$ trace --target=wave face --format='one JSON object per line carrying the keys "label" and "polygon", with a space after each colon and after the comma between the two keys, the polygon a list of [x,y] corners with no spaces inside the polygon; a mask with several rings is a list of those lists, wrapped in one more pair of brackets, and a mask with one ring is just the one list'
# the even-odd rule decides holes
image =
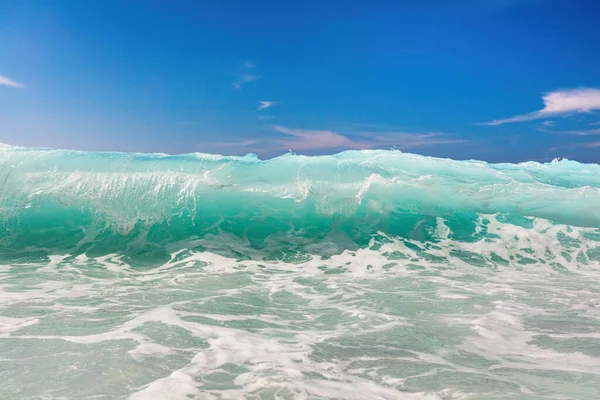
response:
{"label": "wave face", "polygon": [[353,151],[332,156],[310,157],[287,155],[262,162],[254,156],[229,157],[200,154],[176,156],[118,153],[89,153],[55,150],[36,150],[10,147],[0,152],[1,214],[5,223],[4,245],[8,248],[21,248],[33,245],[84,251],[103,245],[102,251],[125,251],[133,245],[160,244],[191,238],[230,234],[245,240],[251,249],[265,249],[278,244],[303,246],[337,232],[361,247],[379,233],[394,237],[424,241],[440,240],[439,219],[449,228],[448,238],[476,240],[485,236],[487,231],[481,223],[481,215],[494,214],[503,222],[513,222],[517,225],[530,225],[538,218],[562,224],[589,227],[600,227],[600,167],[564,160],[550,163],[488,164],[483,162],[446,160],[388,151]]}
{"label": "wave face", "polygon": [[0,338],[0,363],[11,362],[37,374],[35,383],[18,367],[0,386],[0,397],[21,397],[196,398],[433,398],[589,398],[600,390],[600,319],[598,298],[600,270],[600,165],[563,160],[546,163],[498,164],[433,158],[392,151],[352,151],[329,156],[308,157],[289,154],[269,160],[202,154],[172,156],[160,154],[95,153],[2,146],[0,150]]}

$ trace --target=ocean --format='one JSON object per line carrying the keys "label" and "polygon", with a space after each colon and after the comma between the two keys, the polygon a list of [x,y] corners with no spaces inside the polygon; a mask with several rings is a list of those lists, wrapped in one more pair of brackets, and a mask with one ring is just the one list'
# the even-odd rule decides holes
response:
{"label": "ocean", "polygon": [[270,160],[202,154],[177,155],[85,152],[1,146],[0,155],[0,399],[597,399],[600,392],[600,165],[561,160],[545,163],[497,164],[434,158],[393,151],[352,151],[326,156],[284,155]]}

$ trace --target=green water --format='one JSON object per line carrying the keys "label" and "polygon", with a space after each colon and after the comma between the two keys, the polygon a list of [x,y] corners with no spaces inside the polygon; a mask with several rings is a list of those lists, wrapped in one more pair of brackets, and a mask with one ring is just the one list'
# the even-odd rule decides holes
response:
{"label": "green water", "polygon": [[179,156],[69,152],[5,147],[0,150],[0,213],[3,223],[0,238],[0,399],[593,399],[600,391],[600,167],[567,161],[511,165],[434,159],[395,152],[352,152],[326,157],[286,156],[263,162],[251,156],[234,158],[199,154]]}

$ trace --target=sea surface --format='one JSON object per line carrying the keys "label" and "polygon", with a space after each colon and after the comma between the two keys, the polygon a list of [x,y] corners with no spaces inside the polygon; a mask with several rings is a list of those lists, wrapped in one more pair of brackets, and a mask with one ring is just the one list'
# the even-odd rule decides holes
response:
{"label": "sea surface", "polygon": [[600,392],[600,166],[563,160],[546,163],[498,164],[433,158],[393,151],[352,151],[330,156],[307,157],[290,154],[263,161],[254,156],[232,157],[204,154],[179,155],[81,152],[1,146],[0,153],[0,399],[529,399],[596,399]]}

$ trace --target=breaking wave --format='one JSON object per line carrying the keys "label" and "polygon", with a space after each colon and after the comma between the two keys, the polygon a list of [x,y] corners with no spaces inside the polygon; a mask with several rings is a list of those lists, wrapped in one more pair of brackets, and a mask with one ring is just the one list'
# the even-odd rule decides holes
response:
{"label": "breaking wave", "polygon": [[497,164],[432,158],[392,151],[352,151],[330,156],[308,157],[289,154],[269,160],[202,154],[179,155],[83,152],[1,146],[0,157],[0,370],[6,371],[0,381],[0,398],[339,399],[590,399],[600,391],[599,283],[600,259],[600,166],[561,159],[548,163]]}
{"label": "breaking wave", "polygon": [[197,153],[177,156],[130,153],[98,153],[3,146],[0,152],[0,214],[4,223],[2,242],[7,248],[21,248],[33,245],[70,249],[78,246],[93,247],[99,240],[106,246],[113,242],[112,251],[152,244],[230,234],[246,241],[251,248],[260,249],[284,240],[287,247],[295,237],[298,246],[336,235],[360,247],[368,244],[375,234],[421,241],[439,240],[440,218],[449,230],[449,238],[472,241],[483,238],[487,230],[482,215],[494,214],[501,222],[508,222],[521,226],[533,226],[533,219],[538,218],[565,225],[593,228],[600,227],[600,166],[564,160],[549,163],[491,164],[479,161],[460,161],[433,158],[393,151],[351,151],[329,156],[308,157],[289,154],[263,161],[252,155],[233,157]]}

